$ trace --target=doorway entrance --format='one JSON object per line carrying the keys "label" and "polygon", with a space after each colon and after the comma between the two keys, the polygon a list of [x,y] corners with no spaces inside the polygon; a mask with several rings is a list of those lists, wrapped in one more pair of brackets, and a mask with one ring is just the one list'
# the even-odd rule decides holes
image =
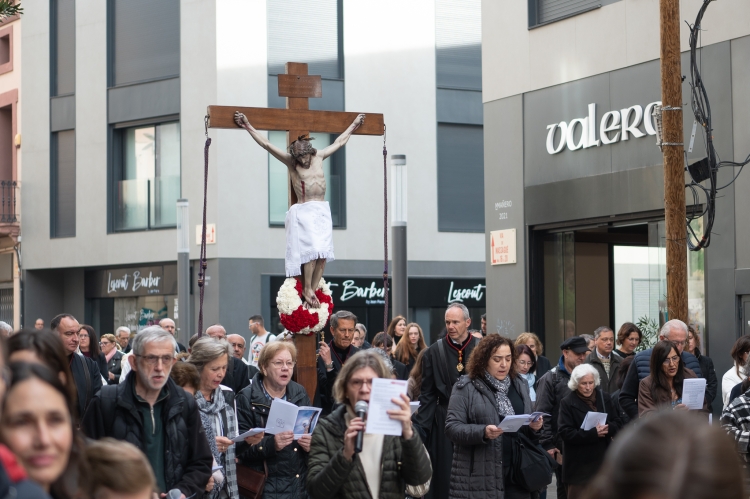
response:
{"label": "doorway entrance", "polygon": [[[554,358],[563,339],[582,334],[592,334],[599,326],[608,326],[616,332],[624,322],[637,323],[644,333],[651,332],[648,337],[652,342],[656,332],[668,319],[666,303],[666,268],[665,223],[659,218],[650,220],[611,222],[576,226],[531,228],[530,239],[532,252],[530,270],[530,329],[541,337]],[[703,339],[705,318],[703,267],[703,253],[688,252],[688,288],[690,319]]]}

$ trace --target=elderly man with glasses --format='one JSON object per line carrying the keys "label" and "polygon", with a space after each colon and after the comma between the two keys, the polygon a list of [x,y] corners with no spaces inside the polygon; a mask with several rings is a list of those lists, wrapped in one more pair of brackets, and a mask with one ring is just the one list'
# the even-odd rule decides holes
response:
{"label": "elderly man with glasses", "polygon": [[159,492],[163,494],[173,489],[180,489],[183,498],[202,494],[211,476],[213,458],[194,398],[172,381],[169,375],[175,361],[176,341],[171,334],[158,326],[152,326],[142,330],[134,339],[132,354],[127,358],[132,371],[117,385],[105,386],[93,400],[82,422],[82,428],[86,435],[93,439],[108,437],[127,441],[136,446],[147,456],[155,474]]}
{"label": "elderly man with glasses", "polygon": [[594,334],[595,344],[594,350],[587,356],[585,363],[592,365],[597,371],[600,378],[600,388],[604,393],[611,394],[617,390],[617,379],[620,368],[621,358],[613,352],[615,344],[615,336],[613,330],[606,326],[601,326],[595,330]]}

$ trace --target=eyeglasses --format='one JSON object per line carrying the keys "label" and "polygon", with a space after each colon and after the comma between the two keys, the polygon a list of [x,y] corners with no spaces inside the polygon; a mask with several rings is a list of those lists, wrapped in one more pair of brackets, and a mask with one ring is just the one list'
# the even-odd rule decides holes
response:
{"label": "eyeglasses", "polygon": [[111,344],[111,342],[106,341],[102,341],[98,343],[100,344],[98,345],[103,346]]}
{"label": "eyeglasses", "polygon": [[137,354],[136,356],[144,360],[148,366],[156,366],[161,359],[162,365],[169,365],[174,361],[174,357],[170,355],[159,356],[151,355],[142,356]]}
{"label": "eyeglasses", "polygon": [[79,332],[79,338],[89,338],[89,335],[87,334],[80,334]]}
{"label": "eyeglasses", "polygon": [[523,367],[531,367],[533,364],[533,362],[529,361],[524,361],[520,360],[516,362]]}
{"label": "eyeglasses", "polygon": [[361,389],[365,383],[369,388],[372,388],[372,379],[365,380],[361,379],[352,379],[349,381],[349,385],[353,388],[357,389]]}
{"label": "eyeglasses", "polygon": [[667,366],[673,364],[678,364],[680,359],[680,357],[678,356],[675,356],[668,358],[663,361],[663,365]]}
{"label": "eyeglasses", "polygon": [[288,362],[280,361],[273,361],[269,363],[274,367],[274,368],[279,369],[286,366],[287,368],[292,369],[296,366],[296,362],[292,361],[286,361]]}

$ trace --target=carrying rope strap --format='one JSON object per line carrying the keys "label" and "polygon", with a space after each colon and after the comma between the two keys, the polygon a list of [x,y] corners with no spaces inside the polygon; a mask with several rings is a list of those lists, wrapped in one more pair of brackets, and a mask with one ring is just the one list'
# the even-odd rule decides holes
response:
{"label": "carrying rope strap", "polygon": [[388,331],[389,303],[388,280],[388,224],[387,220],[388,210],[387,172],[387,159],[386,136],[386,127],[384,123],[384,129],[383,138],[384,136],[383,149],[384,179],[384,269],[383,273],[384,301],[384,322],[383,331]]}
{"label": "carrying rope strap", "polygon": [[209,148],[211,144],[211,140],[207,132],[209,116],[207,114],[204,119],[205,133],[206,139],[204,149],[204,195],[203,204],[201,244],[199,261],[200,267],[198,276],[199,296],[198,338],[203,335],[203,309],[205,285],[205,279],[207,266],[206,247],[206,223],[207,201],[208,167],[209,169]]}

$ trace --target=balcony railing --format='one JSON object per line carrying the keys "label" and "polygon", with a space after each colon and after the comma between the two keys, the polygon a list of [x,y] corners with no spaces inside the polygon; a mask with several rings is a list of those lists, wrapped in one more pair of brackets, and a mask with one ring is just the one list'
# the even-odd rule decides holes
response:
{"label": "balcony railing", "polygon": [[0,183],[0,224],[16,224],[20,222],[18,210],[18,202],[19,182],[14,180],[2,180]]}

